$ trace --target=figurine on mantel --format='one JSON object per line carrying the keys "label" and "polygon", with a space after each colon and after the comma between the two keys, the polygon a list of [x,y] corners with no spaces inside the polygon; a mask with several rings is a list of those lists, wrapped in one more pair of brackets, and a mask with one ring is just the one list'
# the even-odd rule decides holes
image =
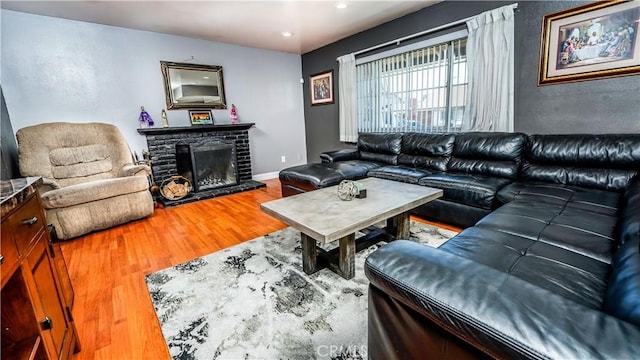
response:
{"label": "figurine on mantel", "polygon": [[161,114],[163,125],[164,128],[169,127],[169,125],[167,117],[166,110],[164,109],[162,109]]}
{"label": "figurine on mantel", "polygon": [[234,104],[232,104],[230,112],[231,122],[232,124],[236,124],[238,116],[237,117],[237,112],[236,108]]}
{"label": "figurine on mantel", "polygon": [[154,122],[148,112],[146,112],[143,106],[140,107],[141,111],[138,121],[139,120],[140,127],[147,128],[145,127],[150,127],[154,125]]}

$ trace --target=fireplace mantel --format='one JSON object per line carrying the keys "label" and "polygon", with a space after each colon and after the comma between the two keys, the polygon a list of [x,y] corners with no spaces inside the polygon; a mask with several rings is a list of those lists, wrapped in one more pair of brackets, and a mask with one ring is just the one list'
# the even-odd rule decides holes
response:
{"label": "fireplace mantel", "polygon": [[178,174],[176,155],[176,145],[189,144],[194,146],[211,144],[217,142],[234,143],[236,158],[238,184],[195,192],[191,193],[185,197],[177,200],[166,200],[159,198],[165,205],[170,206],[254,189],[265,188],[265,184],[252,179],[249,133],[249,128],[253,127],[255,123],[243,123],[239,124],[205,125],[198,125],[183,127],[138,128],[138,133],[145,135],[149,152],[154,180],[158,185],[167,179]]}
{"label": "fireplace mantel", "polygon": [[190,132],[199,132],[203,133],[206,132],[229,131],[238,131],[247,130],[255,125],[255,123],[241,123],[239,124],[232,124],[210,125],[198,125],[183,127],[171,127],[149,128],[138,128],[137,130],[139,134],[148,135],[155,135]]}

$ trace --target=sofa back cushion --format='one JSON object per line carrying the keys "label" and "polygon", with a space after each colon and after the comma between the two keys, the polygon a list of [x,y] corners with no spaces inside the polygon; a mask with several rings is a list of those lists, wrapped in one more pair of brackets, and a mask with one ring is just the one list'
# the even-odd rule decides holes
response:
{"label": "sofa back cushion", "polygon": [[522,166],[521,176],[524,180],[555,183],[614,191],[622,191],[640,168],[640,134],[608,134],[604,135],[530,135]]}
{"label": "sofa back cushion", "polygon": [[402,134],[398,133],[359,133],[357,146],[360,153],[360,159],[364,160],[397,165],[398,154],[400,154],[402,145]]}
{"label": "sofa back cushion", "polygon": [[402,139],[402,149],[398,159],[398,164],[414,167],[419,167],[437,171],[445,171],[453,149],[455,136],[452,134],[436,134],[414,133],[406,133]]}
{"label": "sofa back cushion", "polygon": [[640,175],[637,175],[628,185],[622,197],[617,226],[617,235],[620,246],[614,257],[612,263],[610,280],[605,297],[604,308],[608,313],[634,324],[640,326]]}
{"label": "sofa back cushion", "polygon": [[101,144],[93,144],[81,146],[52,149],[49,154],[49,159],[51,163],[53,177],[58,180],[76,177],[82,177],[101,174],[102,173],[109,173],[112,169],[112,165],[109,152],[106,146]]}
{"label": "sofa back cushion", "polygon": [[629,240],[640,238],[640,173],[632,179],[623,194],[618,219],[617,229],[616,233],[620,243],[623,243]]}
{"label": "sofa back cushion", "polygon": [[471,133],[457,134],[455,137],[453,153],[446,170],[454,172],[463,172],[469,174],[474,174],[494,176],[511,179],[517,178],[522,153],[524,148],[526,137],[524,134],[516,133],[495,133],[469,132]]}

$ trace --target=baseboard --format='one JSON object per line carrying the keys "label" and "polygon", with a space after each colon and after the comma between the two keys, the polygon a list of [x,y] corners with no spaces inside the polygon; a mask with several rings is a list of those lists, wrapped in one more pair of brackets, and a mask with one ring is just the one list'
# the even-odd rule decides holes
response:
{"label": "baseboard", "polygon": [[276,172],[272,172],[266,173],[253,175],[252,178],[254,180],[258,181],[265,180],[274,179],[279,177],[279,171],[274,171]]}

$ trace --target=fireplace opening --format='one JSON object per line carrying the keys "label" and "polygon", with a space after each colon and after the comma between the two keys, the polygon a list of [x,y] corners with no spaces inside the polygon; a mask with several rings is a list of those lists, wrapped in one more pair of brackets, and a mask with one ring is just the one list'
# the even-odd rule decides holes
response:
{"label": "fireplace opening", "polygon": [[203,145],[183,144],[176,144],[176,164],[178,174],[188,179],[192,183],[195,192],[218,188],[238,184],[235,143],[218,142],[216,143]]}

